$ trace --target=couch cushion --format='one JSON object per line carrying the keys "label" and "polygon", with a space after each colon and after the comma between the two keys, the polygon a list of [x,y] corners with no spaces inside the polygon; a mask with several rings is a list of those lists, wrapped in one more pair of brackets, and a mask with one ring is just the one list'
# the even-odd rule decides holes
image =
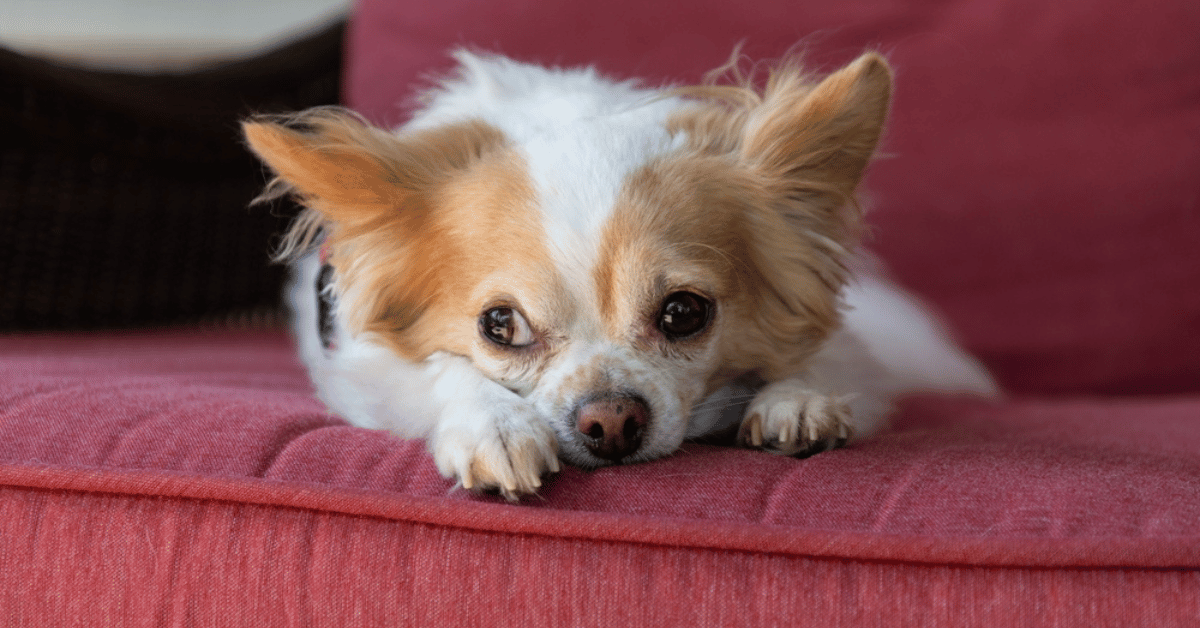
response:
{"label": "couch cushion", "polygon": [[[805,460],[692,444],[667,460],[588,472],[568,467],[521,507],[456,490],[438,475],[422,443],[349,426],[320,407],[284,335],[179,330],[100,335],[3,337],[0,344],[0,512],[0,604],[45,619],[80,602],[65,591],[94,591],[93,604],[138,616],[149,607],[161,617],[210,617],[226,604],[284,626],[280,613],[332,621],[365,604],[372,617],[409,617],[545,613],[586,623],[631,609],[578,605],[555,597],[610,586],[641,606],[662,605],[643,626],[746,610],[720,625],[747,625],[819,607],[835,616],[826,595],[861,595],[856,613],[883,617],[894,604],[916,604],[936,590],[951,610],[971,610],[982,594],[996,602],[986,616],[998,620],[1028,619],[1023,603],[1041,599],[1056,617],[1079,621],[1151,602],[1161,620],[1196,610],[1200,552],[1200,396],[1120,402],[1086,397],[1055,400],[1024,398],[997,406],[967,400],[915,399],[905,403],[892,430],[872,440]],[[699,596],[672,600],[664,586],[686,575]],[[1111,586],[1133,587],[1119,605],[1108,600]],[[482,602],[512,593],[527,607]],[[832,591],[804,590],[827,576]],[[765,597],[738,602],[746,586]]]}
{"label": "couch cushion", "polygon": [[400,122],[412,91],[430,72],[448,70],[447,48],[465,44],[550,64],[596,64],[603,72],[652,81],[695,81],[703,71],[721,64],[739,40],[753,58],[777,57],[801,40],[813,64],[828,69],[867,48],[882,49],[897,66],[897,87],[890,128],[867,186],[873,200],[875,232],[869,244],[889,262],[901,281],[934,300],[966,342],[1012,391],[1145,393],[1200,391],[1200,256],[1194,253],[1200,230],[1200,48],[1200,7],[1192,0],[1170,0],[1136,8],[1119,0],[1064,4],[1030,0],[966,0],[915,4],[877,0],[825,3],[761,0],[748,4],[698,0],[680,5],[622,0],[598,3],[468,3],[363,1],[349,41],[346,93],[349,104],[384,123]]}

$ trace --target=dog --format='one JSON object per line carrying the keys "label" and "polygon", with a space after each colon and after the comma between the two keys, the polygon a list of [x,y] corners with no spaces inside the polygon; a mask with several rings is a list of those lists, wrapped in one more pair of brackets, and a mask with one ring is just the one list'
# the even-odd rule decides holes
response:
{"label": "dog", "polygon": [[584,468],[647,461],[674,453],[684,441],[723,431],[745,446],[799,457],[825,451],[876,430],[896,395],[920,389],[994,395],[997,387],[982,366],[955,345],[919,301],[892,283],[860,251],[862,214],[855,191],[883,133],[892,87],[892,71],[884,57],[870,51],[824,78],[813,78],[796,59],[783,59],[760,85],[730,64],[732,80],[656,89],[604,78],[593,69],[547,68],[459,49],[457,72],[424,94],[411,121],[395,131],[383,130],[340,108],[319,108],[290,116],[251,118],[242,126],[247,144],[275,175],[260,198],[294,195],[305,207],[283,239],[279,256],[294,266],[288,294],[299,349],[322,401],[353,424],[426,440],[440,473],[467,489],[497,491],[511,500],[535,492],[562,461]]}

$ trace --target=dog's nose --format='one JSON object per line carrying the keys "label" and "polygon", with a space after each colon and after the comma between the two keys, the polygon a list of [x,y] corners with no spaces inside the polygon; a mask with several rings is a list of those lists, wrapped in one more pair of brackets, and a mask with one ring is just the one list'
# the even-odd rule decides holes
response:
{"label": "dog's nose", "polygon": [[644,429],[648,421],[650,412],[646,403],[636,396],[619,393],[610,393],[589,399],[580,406],[577,412],[576,426],[586,447],[597,457],[612,461],[617,461],[635,452],[640,446]]}

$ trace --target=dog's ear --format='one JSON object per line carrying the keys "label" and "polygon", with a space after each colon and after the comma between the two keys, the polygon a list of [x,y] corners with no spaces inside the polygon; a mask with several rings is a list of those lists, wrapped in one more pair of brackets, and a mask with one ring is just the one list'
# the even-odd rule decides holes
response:
{"label": "dog's ear", "polygon": [[319,108],[283,119],[255,119],[242,124],[248,146],[278,175],[265,195],[287,191],[296,194],[305,205],[321,213],[327,221],[346,224],[370,222],[383,213],[396,211],[411,203],[413,198],[456,171],[466,167],[482,153],[505,140],[500,131],[480,121],[470,121],[412,134],[402,138],[370,125],[353,113],[335,108]]}
{"label": "dog's ear", "polygon": [[808,84],[799,70],[784,68],[772,75],[760,105],[750,112],[743,129],[739,148],[742,158],[765,174],[784,182],[790,195],[834,211],[849,202],[881,135],[889,105],[892,83],[891,70],[883,57],[875,53],[867,53],[815,85]]}
{"label": "dog's ear", "polygon": [[760,278],[750,291],[756,295],[750,322],[742,329],[730,354],[754,348],[758,367],[768,380],[793,374],[796,367],[839,323],[839,292],[846,279],[846,260],[859,231],[859,215],[854,192],[879,140],[887,112],[891,88],[891,71],[881,56],[869,53],[814,85],[794,63],[773,71],[761,99],[747,107],[736,125],[729,125],[738,140],[727,144],[763,186],[763,198],[748,215],[749,238],[755,243],[747,253]]}

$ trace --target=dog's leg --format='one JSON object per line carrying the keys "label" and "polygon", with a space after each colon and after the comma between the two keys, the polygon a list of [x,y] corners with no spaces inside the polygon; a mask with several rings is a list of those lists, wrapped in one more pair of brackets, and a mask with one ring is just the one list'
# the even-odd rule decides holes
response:
{"label": "dog's leg", "polygon": [[530,402],[486,377],[463,357],[444,355],[434,355],[426,361],[435,377],[431,393],[444,405],[429,440],[430,449],[439,470],[444,476],[457,480],[464,488],[476,490],[497,490],[508,499],[515,500],[522,494],[534,493],[541,485],[541,475],[560,471],[555,435],[549,425],[535,410]]}
{"label": "dog's leg", "polygon": [[840,447],[853,435],[850,410],[844,398],[831,397],[816,391],[800,379],[792,378],[767,384],[757,395],[747,409],[739,430],[738,440],[741,445],[765,450],[786,455],[803,457]]}

